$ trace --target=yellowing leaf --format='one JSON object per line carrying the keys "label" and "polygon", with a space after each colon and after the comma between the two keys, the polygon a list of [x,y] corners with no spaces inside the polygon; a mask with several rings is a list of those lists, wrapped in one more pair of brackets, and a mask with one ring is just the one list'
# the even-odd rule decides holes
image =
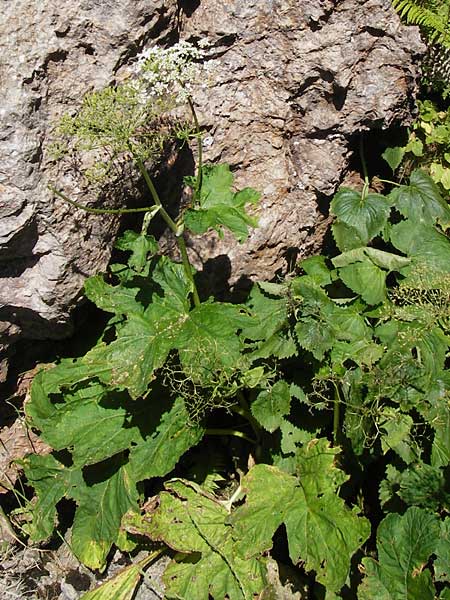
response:
{"label": "yellowing leaf", "polygon": [[135,564],[131,565],[122,570],[113,577],[95,589],[84,594],[80,600],[132,600],[136,587],[141,579],[142,570],[149,561],[148,557]]}
{"label": "yellowing leaf", "polygon": [[338,592],[344,584],[350,568],[351,557],[369,536],[370,526],[367,520],[348,508],[337,494],[337,487],[347,477],[333,465],[337,449],[330,449],[325,439],[309,443],[307,448],[297,456],[297,467],[298,477],[291,476],[274,467],[262,464],[254,466],[243,479],[241,484],[246,496],[245,504],[237,509],[229,520],[242,540],[241,547],[249,558],[272,548],[272,536],[281,524],[285,524],[288,540],[290,558],[295,563],[303,561],[307,571],[315,571],[317,580],[326,586],[328,590]]}
{"label": "yellowing leaf", "polygon": [[166,598],[176,598],[180,600],[208,600],[210,595],[216,600],[253,600],[266,588],[266,560],[259,557],[249,559],[241,553],[239,541],[234,540],[232,527],[227,524],[228,512],[221,504],[205,493],[195,484],[181,480],[173,480],[165,483],[166,491],[161,493],[159,507],[148,516],[128,515],[124,521],[124,526],[131,532],[146,535],[156,541],[162,541],[179,553],[165,571],[163,578],[166,585]]}

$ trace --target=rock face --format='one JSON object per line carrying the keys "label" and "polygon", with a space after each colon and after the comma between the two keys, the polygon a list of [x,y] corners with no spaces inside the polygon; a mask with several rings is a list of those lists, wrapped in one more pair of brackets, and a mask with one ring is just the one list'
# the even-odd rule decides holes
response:
{"label": "rock face", "polygon": [[52,126],[59,115],[76,106],[86,91],[114,82],[135,54],[153,43],[169,44],[180,36],[191,41],[209,39],[210,80],[197,82],[195,98],[202,127],[206,128],[205,151],[208,160],[229,162],[236,173],[238,186],[252,185],[264,194],[258,213],[260,225],[242,247],[226,236],[222,241],[213,234],[189,241],[196,266],[208,272],[224,271],[231,284],[239,280],[268,278],[288,268],[292,256],[304,256],[319,248],[326,228],[326,216],[319,210],[320,200],[333,194],[346,172],[356,132],[402,124],[409,120],[416,73],[415,62],[423,50],[416,30],[402,26],[387,0],[184,0],[75,0],[69,4],[60,0],[4,1],[4,17],[0,26],[1,95],[0,150],[0,351],[6,352],[17,339],[61,338],[72,333],[70,311],[79,302],[84,278],[106,267],[119,222],[115,217],[89,215],[55,200],[47,186],[56,180],[70,195],[85,201],[68,173],[57,173],[42,151]]}
{"label": "rock face", "polygon": [[258,227],[244,246],[233,244],[229,238],[222,242],[212,235],[194,244],[203,262],[213,256],[228,255],[232,265],[231,282],[243,277],[271,278],[275,272],[288,268],[292,254],[301,257],[319,249],[325,229],[325,216],[320,212],[318,199],[332,195],[342,180],[358,132],[389,127],[407,121],[410,116],[412,86],[415,76],[414,61],[422,49],[416,30],[401,25],[388,0],[296,0],[276,1],[203,0],[183,26],[184,35],[194,38],[206,37],[213,43],[211,77],[208,88],[196,94],[201,121],[209,131],[210,147],[206,154],[208,160],[229,162],[238,171],[240,184],[251,185],[263,192]]}

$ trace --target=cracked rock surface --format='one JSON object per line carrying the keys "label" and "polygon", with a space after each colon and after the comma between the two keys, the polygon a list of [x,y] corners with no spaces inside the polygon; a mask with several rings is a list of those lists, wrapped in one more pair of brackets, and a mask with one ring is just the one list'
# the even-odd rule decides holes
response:
{"label": "cracked rock surface", "polygon": [[[319,250],[327,225],[327,217],[319,209],[319,200],[332,195],[347,171],[355,133],[405,124],[410,120],[417,61],[423,51],[416,29],[402,26],[387,0],[164,0],[75,0],[69,4],[60,0],[5,0],[0,28],[0,334],[0,350],[5,357],[19,339],[58,339],[72,334],[71,312],[81,299],[84,278],[105,269],[120,222],[115,217],[90,215],[55,200],[47,185],[55,181],[71,196],[81,201],[94,200],[76,186],[68,173],[56,173],[53,163],[46,159],[45,146],[55,119],[78,105],[84,93],[115,81],[137,53],[154,43],[169,44],[181,37],[194,42],[206,37],[211,44],[208,51],[209,77],[197,83],[195,97],[201,124],[207,132],[206,160],[229,162],[235,170],[237,186],[253,186],[263,193],[258,213],[260,225],[241,246],[226,235],[221,241],[214,233],[188,242],[195,265],[219,285],[273,277],[275,273],[288,270],[293,257],[302,257]],[[113,197],[106,200],[112,207],[121,200]],[[7,372],[2,362],[0,382]]]}

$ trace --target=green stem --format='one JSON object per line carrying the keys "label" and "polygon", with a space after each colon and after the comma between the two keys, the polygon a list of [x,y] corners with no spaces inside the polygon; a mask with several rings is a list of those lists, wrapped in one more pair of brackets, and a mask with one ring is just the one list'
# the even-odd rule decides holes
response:
{"label": "green stem", "polygon": [[189,259],[187,252],[186,245],[183,234],[176,236],[176,237],[182,260],[184,270],[192,285],[192,292],[194,304],[195,307],[199,307],[201,303],[199,297],[197,288],[195,283],[191,265]]}
{"label": "green stem", "polygon": [[198,159],[197,172],[195,194],[198,197],[201,188],[202,182],[203,156],[202,137],[199,123],[198,119],[193,102],[192,98],[188,95],[188,102],[192,115],[196,131],[197,144],[198,154]]}
{"label": "green stem", "polygon": [[364,153],[364,146],[363,135],[361,132],[360,141],[360,156],[363,173],[364,179],[364,184],[363,189],[361,195],[361,200],[364,201],[368,195],[370,182],[369,182],[368,171]]}
{"label": "green stem", "polygon": [[247,420],[247,418],[248,416],[246,411],[241,407],[235,406],[231,406],[230,409],[230,411],[241,416]]}
{"label": "green stem", "polygon": [[159,207],[159,211],[163,219],[167,225],[176,236],[179,234],[179,228],[164,208],[154,185],[148,172],[143,163],[141,159],[136,156],[134,156],[137,165],[140,172],[143,177],[152,197],[155,204]]}
{"label": "green stem", "polygon": [[206,429],[205,434],[208,435],[228,435],[244,439],[249,442],[253,444],[257,444],[257,441],[251,438],[244,433],[238,430],[225,428],[215,428],[211,429]]}
{"label": "green stem", "polygon": [[360,141],[360,156],[363,173],[364,179],[366,185],[369,185],[369,181],[367,165],[365,158],[364,149],[364,144],[363,135],[361,132]]}
{"label": "green stem", "polygon": [[141,235],[143,236],[147,235],[149,226],[154,215],[149,211],[144,215],[142,224],[141,229]]}
{"label": "green stem", "polygon": [[130,209],[98,209],[87,207],[79,203],[74,201],[69,198],[64,194],[52,186],[50,185],[47,187],[55,194],[63,200],[68,203],[75,207],[83,210],[89,213],[98,214],[120,214],[133,213],[146,212],[151,211],[153,207],[146,207]]}
{"label": "green stem", "polygon": [[250,424],[255,434],[258,442],[261,437],[261,429],[258,423],[252,414],[249,406],[243,392],[240,389],[237,393],[237,397],[242,410],[242,416],[244,416]]}
{"label": "green stem", "polygon": [[180,252],[183,266],[186,275],[191,283],[192,287],[193,302],[196,307],[200,306],[200,301],[197,288],[195,284],[192,267],[190,263],[182,230],[173,220],[164,208],[151,178],[145,166],[140,158],[136,156],[134,156],[138,168],[145,181],[154,202],[159,207],[159,212],[167,225],[175,235]]}
{"label": "green stem", "polygon": [[378,177],[376,177],[376,180],[380,181],[380,182],[389,184],[394,186],[401,187],[401,184],[398,183],[390,180],[382,179]]}
{"label": "green stem", "polygon": [[341,400],[339,390],[337,384],[333,383],[335,390],[334,400],[333,417],[333,442],[336,446],[338,442],[339,431],[340,427],[340,408]]}

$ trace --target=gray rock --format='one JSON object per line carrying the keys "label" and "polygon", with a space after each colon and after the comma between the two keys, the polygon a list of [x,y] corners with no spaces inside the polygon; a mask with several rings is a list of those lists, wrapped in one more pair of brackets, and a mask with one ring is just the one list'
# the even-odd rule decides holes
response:
{"label": "gray rock", "polygon": [[300,258],[319,250],[326,229],[327,217],[321,212],[319,200],[332,195],[344,177],[357,133],[406,123],[410,120],[417,60],[423,49],[416,29],[403,26],[395,14],[389,0],[346,0],[334,1],[256,0],[245,2],[237,0],[202,0],[199,7],[183,23],[184,36],[193,40],[203,36],[211,41],[211,80],[206,87],[201,84],[195,96],[201,123],[207,128],[210,141],[205,149],[206,159],[229,162],[237,172],[238,185],[250,185],[262,191],[263,196],[259,211],[259,228],[253,231],[247,243],[240,247],[228,235],[222,242],[215,233],[193,242],[198,269],[208,259],[226,256],[231,260],[230,284],[242,278],[270,279],[275,273],[289,270],[293,256]]}
{"label": "gray rock", "polygon": [[303,257],[319,249],[328,220],[319,208],[318,199],[333,194],[346,172],[356,132],[409,122],[416,72],[415,62],[423,51],[416,29],[402,26],[387,0],[303,0],[200,0],[75,0],[69,4],[60,0],[4,0],[0,34],[1,112],[0,135],[0,318],[3,335],[0,352],[19,339],[58,339],[72,334],[71,311],[81,301],[84,278],[106,268],[119,222],[115,217],[89,215],[54,199],[47,186],[54,182],[75,199],[114,206],[119,200],[114,197],[97,199],[80,186],[67,170],[60,173],[44,151],[53,123],[61,114],[76,107],[86,91],[104,86],[119,77],[132,57],[146,45],[171,42],[179,34],[191,40],[207,37],[212,45],[209,51],[210,80],[198,82],[196,97],[200,119],[208,134],[205,140],[206,159],[228,161],[236,172],[238,186],[253,185],[264,194],[258,213],[260,224],[244,245],[238,245],[228,236],[221,240],[214,234],[190,241],[191,256],[200,271],[206,262],[205,274],[224,263],[226,278],[219,285],[250,279],[268,278],[289,268],[292,257]]}
{"label": "gray rock", "polygon": [[[108,263],[113,242],[119,223],[116,217],[90,215],[55,200],[48,188],[49,183],[60,186],[75,199],[94,200],[70,178],[70,173],[58,173],[53,163],[45,158],[43,148],[54,124],[60,115],[76,106],[87,91],[104,86],[113,81],[120,66],[147,43],[174,31],[176,26],[177,2],[161,0],[81,0],[69,3],[59,0],[3,1],[0,28],[1,117],[0,128],[0,320],[21,329],[20,337],[14,329],[14,338],[43,339],[59,339],[72,334],[71,311],[81,299],[83,283],[86,277],[104,269]],[[8,339],[3,336],[1,346],[8,346]]]}

